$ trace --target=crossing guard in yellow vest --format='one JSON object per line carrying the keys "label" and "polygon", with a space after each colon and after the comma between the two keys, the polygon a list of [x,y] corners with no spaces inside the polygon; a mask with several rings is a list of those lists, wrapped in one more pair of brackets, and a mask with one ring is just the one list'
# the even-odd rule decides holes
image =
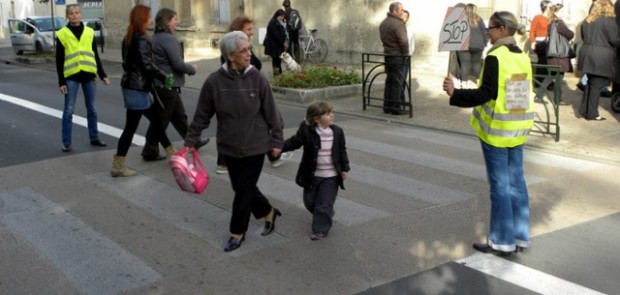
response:
{"label": "crossing guard in yellow vest", "polygon": [[96,88],[96,81],[97,75],[102,79],[105,85],[109,85],[110,81],[104,71],[98,55],[94,37],[94,31],[81,22],[81,10],[79,4],[71,4],[66,6],[66,16],[68,20],[68,25],[57,32],[56,47],[56,66],[60,92],[65,96],[62,120],[62,152],[68,152],[72,151],[72,119],[79,86],[82,85],[87,111],[87,119],[90,145],[102,147],[108,146],[99,138],[97,124],[97,114],[95,106]]}
{"label": "crossing guard in yellow vest", "polygon": [[461,107],[473,107],[471,123],[480,140],[487,170],[491,202],[490,226],[486,243],[474,243],[474,249],[486,253],[498,253],[502,255],[509,255],[513,252],[518,252],[530,246],[529,221],[529,197],[523,171],[523,146],[532,127],[534,118],[532,84],[532,71],[529,57],[517,46],[514,37],[518,23],[513,13],[503,11],[492,14],[487,31],[492,46],[485,58],[477,89],[455,89],[452,77],[446,77],[442,86],[450,97],[450,104]]}

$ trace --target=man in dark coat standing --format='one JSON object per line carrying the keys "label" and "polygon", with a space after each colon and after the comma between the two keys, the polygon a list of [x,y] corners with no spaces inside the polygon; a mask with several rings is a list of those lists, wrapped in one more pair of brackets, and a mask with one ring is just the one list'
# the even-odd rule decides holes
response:
{"label": "man in dark coat standing", "polygon": [[389,11],[386,18],[382,22],[379,28],[381,41],[384,47],[386,78],[384,94],[384,113],[388,114],[401,115],[406,114],[401,108],[400,94],[405,78],[402,71],[404,63],[410,60],[402,55],[408,55],[409,51],[409,43],[406,30],[406,26],[402,19],[403,9],[402,3],[398,2],[392,2],[389,7]]}
{"label": "man in dark coat standing", "polygon": [[299,36],[302,26],[302,20],[298,10],[292,8],[291,5],[290,0],[284,0],[282,4],[286,13],[285,18],[287,25],[287,30],[289,34],[289,38],[290,44],[287,51],[295,60],[300,61],[300,47]]}

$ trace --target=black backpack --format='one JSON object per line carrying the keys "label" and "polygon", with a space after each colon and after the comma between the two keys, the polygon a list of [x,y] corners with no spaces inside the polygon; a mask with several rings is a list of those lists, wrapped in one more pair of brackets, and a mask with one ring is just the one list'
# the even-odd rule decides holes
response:
{"label": "black backpack", "polygon": [[287,25],[290,31],[297,31],[301,29],[302,27],[302,21],[298,11],[294,9],[292,9],[288,15],[287,21]]}

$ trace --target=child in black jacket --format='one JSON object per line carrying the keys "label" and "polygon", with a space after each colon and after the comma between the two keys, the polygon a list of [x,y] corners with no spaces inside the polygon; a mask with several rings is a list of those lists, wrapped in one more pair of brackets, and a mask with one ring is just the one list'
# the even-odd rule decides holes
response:
{"label": "child in black jacket", "polygon": [[350,170],[346,147],[345,137],[342,129],[334,124],[334,116],[332,112],[332,106],[326,102],[315,102],[308,107],[305,121],[301,122],[300,126],[296,134],[285,141],[281,152],[287,152],[303,147],[303,154],[295,180],[297,184],[304,188],[303,195],[304,204],[307,210],[313,214],[311,240],[320,240],[327,235],[332,225],[332,220],[334,213],[334,204],[339,187],[344,189],[344,184]]}

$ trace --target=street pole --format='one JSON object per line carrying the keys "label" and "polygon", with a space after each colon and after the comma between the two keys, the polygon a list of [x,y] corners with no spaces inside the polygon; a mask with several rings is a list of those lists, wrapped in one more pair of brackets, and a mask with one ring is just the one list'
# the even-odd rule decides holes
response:
{"label": "street pole", "polygon": [[56,47],[55,38],[55,31],[56,31],[55,27],[54,8],[55,0],[49,0],[50,2],[51,15],[52,29],[53,48],[54,52]]}

